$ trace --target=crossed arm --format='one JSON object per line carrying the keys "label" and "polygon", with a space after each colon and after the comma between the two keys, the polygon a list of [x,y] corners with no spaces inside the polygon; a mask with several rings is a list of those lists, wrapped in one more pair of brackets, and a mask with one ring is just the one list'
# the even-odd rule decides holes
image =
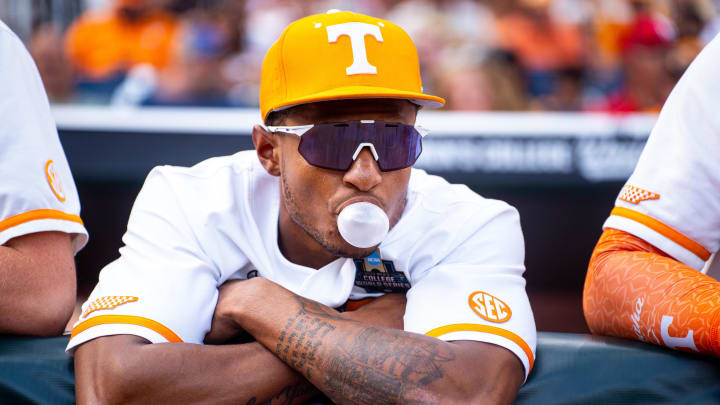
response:
{"label": "crossed arm", "polygon": [[73,311],[76,295],[76,284],[74,259],[70,236],[61,232],[38,232],[10,239],[5,245],[0,246],[0,334],[19,334],[48,336],[61,334]]}
{"label": "crossed arm", "polygon": [[404,297],[390,294],[353,312],[341,313],[315,302],[302,298],[263,278],[231,282],[222,287],[211,331],[206,340],[221,340],[242,329],[255,338],[253,343],[219,346],[176,343],[150,345],[141,338],[129,336],[102,337],[81,345],[75,354],[78,402],[149,402],[152,398],[180,402],[228,402],[248,404],[269,403],[301,403],[320,391],[339,404],[432,403],[511,403],[523,379],[523,367],[514,354],[501,347],[479,342],[444,342],[434,338],[402,331]]}

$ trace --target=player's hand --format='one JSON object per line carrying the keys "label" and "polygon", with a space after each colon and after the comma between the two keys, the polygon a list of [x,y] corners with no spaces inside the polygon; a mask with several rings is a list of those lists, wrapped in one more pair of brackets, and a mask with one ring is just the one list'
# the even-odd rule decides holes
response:
{"label": "player's hand", "polygon": [[228,343],[237,339],[244,335],[244,330],[239,327],[237,323],[231,315],[233,307],[238,305],[238,296],[242,286],[239,284],[247,282],[247,280],[229,280],[219,287],[219,294],[211,325],[211,329],[205,336],[204,343],[209,344],[221,344]]}
{"label": "player's hand", "polygon": [[403,317],[405,313],[406,301],[406,297],[404,293],[390,293],[380,297],[354,311],[345,312],[341,316],[351,319],[379,326],[402,330],[404,329]]}

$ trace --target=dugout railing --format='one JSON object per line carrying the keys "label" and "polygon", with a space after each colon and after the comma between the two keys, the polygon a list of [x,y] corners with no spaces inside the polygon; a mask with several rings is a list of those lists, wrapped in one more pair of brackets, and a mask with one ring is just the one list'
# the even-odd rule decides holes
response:
{"label": "dugout railing", "polygon": [[[516,400],[516,405],[588,405],[627,404],[647,405],[676,404],[720,404],[720,367],[715,359],[703,356],[677,352],[664,348],[638,342],[579,334],[566,334],[541,332],[538,337],[537,355],[534,367],[525,385],[521,388]],[[69,337],[39,338],[0,336],[0,404],[40,404],[69,405],[75,403],[73,359],[64,352]],[[321,396],[310,402],[311,405],[326,405],[332,403]]]}

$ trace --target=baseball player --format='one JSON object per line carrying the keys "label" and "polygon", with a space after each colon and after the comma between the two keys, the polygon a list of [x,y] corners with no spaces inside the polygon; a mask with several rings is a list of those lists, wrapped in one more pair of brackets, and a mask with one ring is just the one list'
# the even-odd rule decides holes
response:
{"label": "baseball player", "polygon": [[[67,350],[75,352],[78,403],[107,399],[123,402],[172,402],[298,403],[321,392],[337,403],[444,403],[511,402],[533,365],[536,335],[531,309],[524,288],[524,245],[517,211],[503,202],[481,198],[467,188],[411,168],[421,151],[423,130],[414,126],[419,106],[440,107],[445,100],[422,93],[417,53],[407,33],[391,22],[345,11],[306,17],[290,24],[266,54],[261,76],[260,108],[264,124],[253,127],[254,150],[210,159],[190,168],[159,166],[150,173],[133,207],[120,258],[104,268],[73,332]],[[390,230],[373,243],[374,225],[364,219],[385,217]],[[348,234],[339,223],[358,207],[364,210]]]}
{"label": "baseball player", "polygon": [[620,193],[591,259],[584,289],[584,313],[592,332],[640,340],[680,350],[720,355],[720,283],[703,273],[710,265],[711,254],[720,248],[720,119],[717,96],[720,92],[720,38],[716,37],[694,60],[671,93],[661,112],[634,172]]}
{"label": "baseball player", "polygon": [[74,256],[86,243],[88,235],[79,216],[80,206],[73,179],[60,143],[40,76],[32,59],[20,39],[0,20],[0,334],[58,335],[62,333],[75,307],[76,289]]}

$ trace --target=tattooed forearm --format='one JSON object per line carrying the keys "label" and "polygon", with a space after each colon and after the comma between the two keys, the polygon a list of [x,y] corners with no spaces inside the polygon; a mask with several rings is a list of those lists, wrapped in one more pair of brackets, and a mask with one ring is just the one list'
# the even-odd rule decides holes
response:
{"label": "tattooed forearm", "polygon": [[316,393],[316,389],[310,384],[306,382],[302,382],[294,385],[288,385],[271,398],[265,401],[258,402],[256,397],[252,397],[247,403],[246,405],[270,405],[274,404],[291,405],[297,400],[307,396],[311,394]]}
{"label": "tattooed forearm", "polygon": [[325,364],[328,371],[325,382],[326,387],[337,396],[345,398],[351,403],[368,404],[408,402],[408,394],[415,389],[425,386],[445,376],[440,364],[454,360],[454,354],[449,351],[443,351],[441,342],[430,339],[410,339],[402,332],[385,330],[373,327],[365,327],[355,337],[341,341],[331,351]]}
{"label": "tattooed forearm", "polygon": [[294,317],[289,318],[284,328],[280,333],[275,350],[276,355],[283,361],[303,374],[308,378],[310,377],[312,366],[308,366],[308,362],[314,362],[316,359],[316,354],[322,344],[324,337],[331,331],[336,328],[319,315],[308,313],[301,305],[301,309],[296,313]]}
{"label": "tattooed forearm", "polygon": [[[342,317],[335,311],[315,302],[296,296],[299,308],[295,315],[288,319],[278,338],[275,352],[281,359],[304,375],[336,402],[360,404],[407,403],[410,392],[444,377],[442,363],[453,361],[456,357],[439,340],[418,335],[413,335],[400,331],[368,326]],[[352,323],[352,328],[342,327]],[[312,379],[317,372],[317,380]]]}

